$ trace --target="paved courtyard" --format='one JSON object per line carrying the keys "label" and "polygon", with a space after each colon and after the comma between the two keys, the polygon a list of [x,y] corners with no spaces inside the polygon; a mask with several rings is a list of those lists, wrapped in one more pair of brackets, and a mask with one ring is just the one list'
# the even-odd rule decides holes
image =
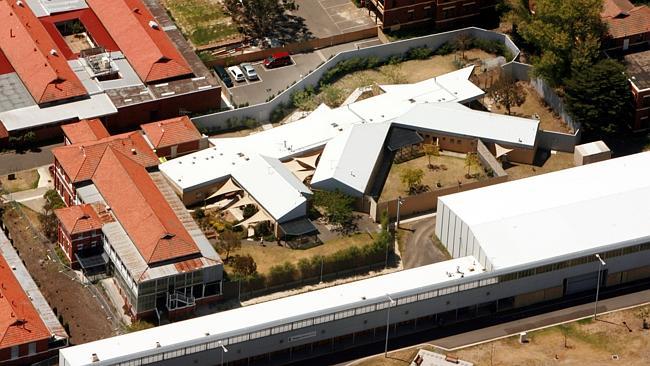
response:
{"label": "paved courtyard", "polygon": [[358,8],[349,0],[297,0],[296,2],[299,6],[298,10],[290,13],[303,18],[306,25],[315,38],[321,38],[354,31],[376,26],[374,22],[368,14],[368,10],[363,8]]}

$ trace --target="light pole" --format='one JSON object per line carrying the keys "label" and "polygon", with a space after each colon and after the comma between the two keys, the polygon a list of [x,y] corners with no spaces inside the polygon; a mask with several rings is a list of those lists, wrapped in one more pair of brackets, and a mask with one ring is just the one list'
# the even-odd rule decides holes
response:
{"label": "light pole", "polygon": [[400,196],[399,196],[397,201],[397,205],[396,222],[396,232],[399,228],[400,218],[400,207],[403,205],[404,201],[402,197]]}
{"label": "light pole", "polygon": [[223,345],[222,341],[218,341],[217,345],[222,348],[221,357],[221,366],[223,366],[224,362],[224,356],[228,351],[228,349]]}
{"label": "light pole", "polygon": [[390,309],[393,305],[395,302],[388,293],[386,296],[389,300],[389,304],[387,310],[386,332],[385,347],[385,358],[387,358],[387,353],[388,343],[390,324]]}
{"label": "light pole", "polygon": [[606,262],[601,258],[599,254],[595,254],[595,257],[599,260],[598,278],[597,282],[596,295],[594,309],[594,320],[596,320],[597,314],[597,307],[599,294],[599,290],[601,279],[601,277],[602,267],[606,265]]}
{"label": "light pole", "polygon": [[320,282],[318,283],[322,283],[323,281],[323,268],[324,260],[324,256],[321,255],[320,257],[321,261],[320,270]]}

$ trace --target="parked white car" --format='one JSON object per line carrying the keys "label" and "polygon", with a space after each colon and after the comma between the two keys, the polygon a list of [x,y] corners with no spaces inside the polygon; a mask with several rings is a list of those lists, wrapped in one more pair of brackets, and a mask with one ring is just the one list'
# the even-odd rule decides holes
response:
{"label": "parked white car", "polygon": [[240,66],[248,80],[258,80],[259,78],[255,69],[250,63],[242,63]]}
{"label": "parked white car", "polygon": [[231,75],[235,81],[240,82],[247,80],[244,74],[241,69],[237,66],[232,66],[227,68],[228,71]]}

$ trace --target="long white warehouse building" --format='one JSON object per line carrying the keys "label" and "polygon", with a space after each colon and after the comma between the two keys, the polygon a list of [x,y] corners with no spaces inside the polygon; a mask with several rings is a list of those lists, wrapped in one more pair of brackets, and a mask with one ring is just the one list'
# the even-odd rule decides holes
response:
{"label": "long white warehouse building", "polygon": [[[650,203],[650,152],[639,154],[447,196],[440,198],[436,232],[454,258],[448,261],[293,296],[81,345],[61,350],[59,361],[62,366],[93,365],[274,365],[283,364],[385,339],[387,318],[391,337],[443,326],[450,323],[488,316],[564,297],[592,293],[600,277],[602,290],[644,281],[650,276],[650,221],[646,218]],[[602,267],[594,254],[599,254],[607,264]]]}

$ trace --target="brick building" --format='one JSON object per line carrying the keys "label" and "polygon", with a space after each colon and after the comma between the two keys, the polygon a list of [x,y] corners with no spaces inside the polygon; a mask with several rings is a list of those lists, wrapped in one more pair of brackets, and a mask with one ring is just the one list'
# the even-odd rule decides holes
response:
{"label": "brick building", "polygon": [[645,5],[635,5],[627,0],[605,0],[601,16],[608,29],[608,37],[604,43],[605,48],[611,49],[616,48],[624,50],[639,44],[650,42],[650,8]]}
{"label": "brick building", "polygon": [[201,134],[188,117],[184,116],[166,120],[144,124],[140,126],[144,134],[145,138],[158,157],[173,158],[201,150],[208,147],[208,137]]}
{"label": "brick building", "polygon": [[420,26],[430,26],[438,30],[447,30],[470,25],[475,25],[480,21],[486,21],[492,17],[496,18],[495,9],[497,0],[366,0],[365,4],[370,11],[374,12],[375,21],[385,30],[397,30],[403,27]]}
{"label": "brick building", "polygon": [[603,42],[608,54],[614,57],[621,57],[626,67],[629,77],[633,107],[635,112],[630,126],[633,131],[644,131],[650,129],[650,8],[646,5],[636,5],[627,0],[605,0],[601,16],[608,28],[608,36]]}
{"label": "brick building", "polygon": [[81,119],[100,118],[112,132],[131,131],[140,124],[190,113],[199,113],[220,108],[221,96],[219,84],[194,53],[157,1],[125,0],[108,1],[104,0],[36,0],[30,1],[0,0],[0,21],[11,31],[0,37],[0,144],[8,143],[8,136],[20,136],[29,131],[35,132],[37,139],[51,139],[61,135],[61,126]]}
{"label": "brick building", "polygon": [[650,129],[650,50],[643,51],[629,54],[624,57],[626,68],[628,74],[632,92],[633,106],[635,111],[631,127],[635,131],[645,131]]}
{"label": "brick building", "polygon": [[55,356],[60,348],[67,346],[68,336],[24,266],[21,259],[13,248],[5,234],[0,229],[0,364],[8,366],[28,365]]}
{"label": "brick building", "polygon": [[102,223],[94,208],[91,205],[83,204],[54,210],[59,222],[57,240],[58,238],[58,244],[70,262],[73,269],[79,269],[79,258],[90,257],[102,253],[102,233],[101,231]]}
{"label": "brick building", "polygon": [[105,267],[105,274],[113,278],[132,318],[154,318],[165,315],[171,318],[193,311],[197,303],[215,301],[221,297],[222,261],[175,194],[157,170],[158,159],[140,131],[110,136],[94,121],[82,121],[66,127],[66,141],[71,143],[52,150],[55,160],[55,187],[69,207],[56,211],[59,221],[59,244],[72,262],[76,260],[85,274],[94,276]]}

